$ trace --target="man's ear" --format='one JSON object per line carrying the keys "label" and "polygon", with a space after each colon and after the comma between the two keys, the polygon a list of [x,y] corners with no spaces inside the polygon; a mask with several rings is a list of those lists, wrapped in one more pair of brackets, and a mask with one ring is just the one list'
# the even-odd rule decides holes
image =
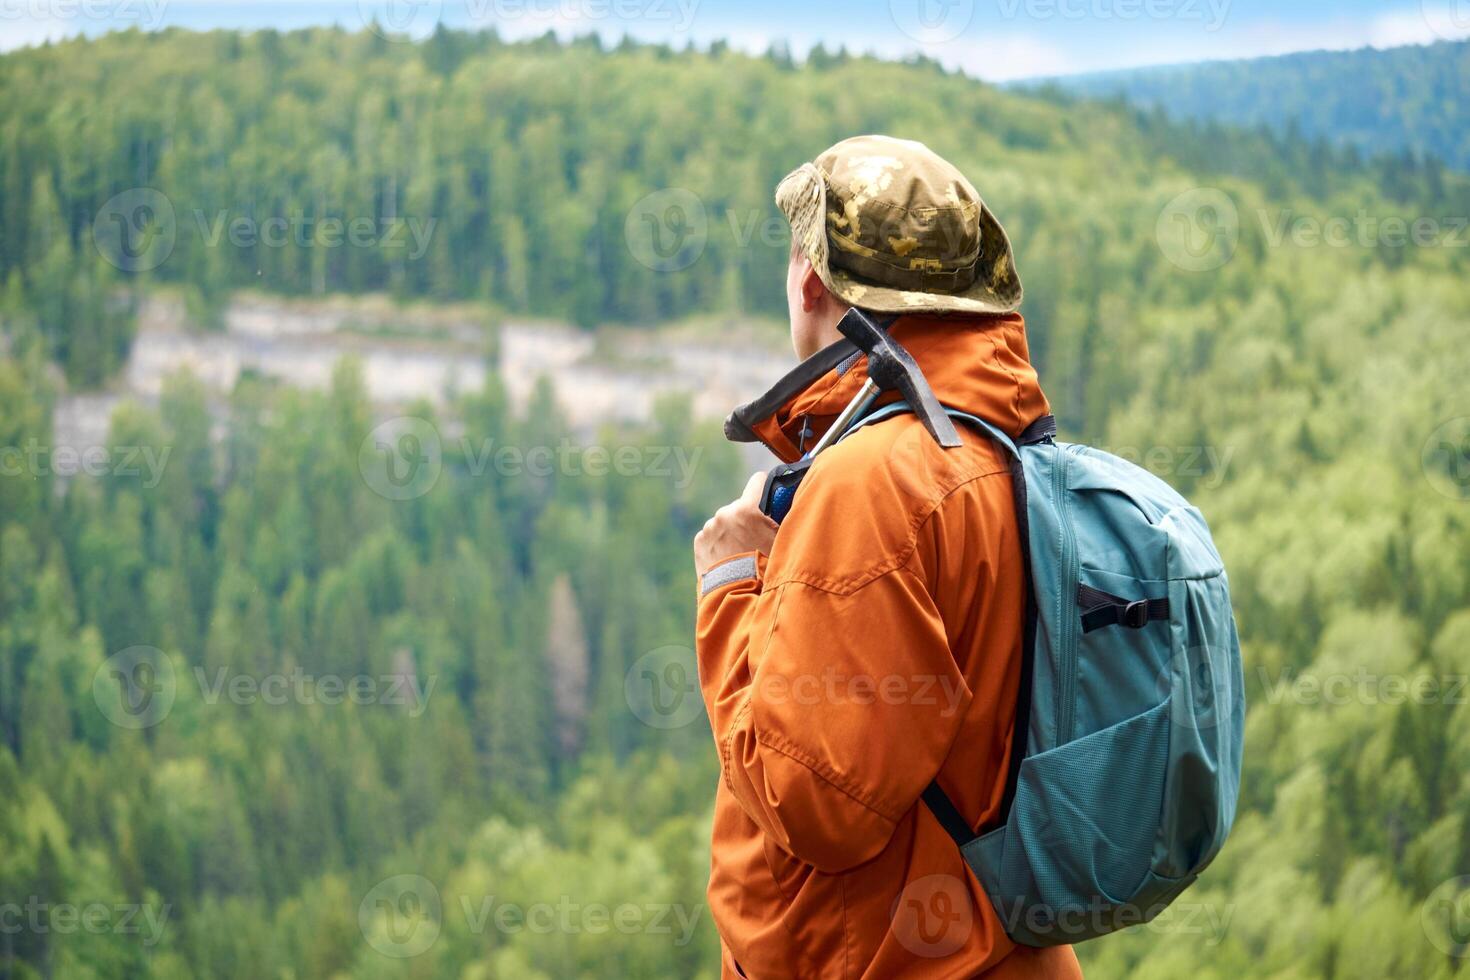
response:
{"label": "man's ear", "polygon": [[809,313],[815,311],[828,293],[827,287],[822,281],[810,260],[805,260],[800,287],[803,311]]}

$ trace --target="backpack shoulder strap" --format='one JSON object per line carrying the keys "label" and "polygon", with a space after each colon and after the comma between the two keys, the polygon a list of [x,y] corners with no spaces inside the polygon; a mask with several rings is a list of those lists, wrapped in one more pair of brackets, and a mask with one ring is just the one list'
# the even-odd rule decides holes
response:
{"label": "backpack shoulder strap", "polygon": [[1019,457],[1019,450],[1016,442],[1006,433],[992,424],[977,416],[952,409],[946,408],[946,412],[953,418],[963,421],[987,433],[1014,457]]}
{"label": "backpack shoulder strap", "polygon": [[[1049,414],[1037,418],[1015,439],[993,424],[979,417],[944,405],[946,413],[952,418],[966,422],[984,431],[997,441],[1014,456],[1019,458],[1019,447],[1043,443],[1054,439],[1057,429],[1055,417]],[[908,403],[902,400],[879,407],[852,425],[838,440],[845,439],[863,426],[913,411]]]}
{"label": "backpack shoulder strap", "polygon": [[[1028,508],[1025,474],[1019,447],[1052,442],[1056,433],[1055,417],[1047,414],[1035,420],[1014,440],[1001,429],[980,417],[945,406],[945,410],[952,418],[969,423],[986,433],[1009,452],[1015,509],[1021,546],[1021,557],[1026,599],[1019,687],[1006,780],[1001,806],[994,818],[975,832],[935,778],[922,793],[922,801],[947,833],[961,849],[978,836],[1003,825],[1007,822],[1016,792],[1020,766],[1025,756],[1030,714],[1038,613],[1031,575]],[[906,401],[899,401],[880,407],[855,423],[841,438],[845,438],[862,426],[911,411]]]}

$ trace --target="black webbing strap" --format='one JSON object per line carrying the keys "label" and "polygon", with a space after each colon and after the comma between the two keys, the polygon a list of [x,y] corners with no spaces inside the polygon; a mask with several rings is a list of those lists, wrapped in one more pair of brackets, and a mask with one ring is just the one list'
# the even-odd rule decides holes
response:
{"label": "black webbing strap", "polygon": [[1167,620],[1170,614],[1168,598],[1158,598],[1131,600],[1085,585],[1078,585],[1078,604],[1083,610],[1081,618],[1084,633],[1115,625],[1138,629],[1152,621]]}
{"label": "black webbing strap", "polygon": [[1054,439],[1057,432],[1057,425],[1055,417],[1049,414],[1040,417],[1033,421],[1020,435],[1016,440],[1016,444],[1021,446],[1038,444]]}
{"label": "black webbing strap", "polygon": [[[1025,613],[1019,683],[1005,787],[1001,805],[995,816],[975,833],[936,780],[930,782],[921,798],[957,845],[962,848],[976,837],[1004,825],[1008,819],[1015,797],[1020,769],[1026,753],[1032,697],[1035,645],[1038,614],[1031,573],[1027,492],[1023,465],[1017,456],[1007,452],[1011,477],[1025,588]],[[1048,441],[1056,435],[1056,423],[1053,416],[1046,415],[1033,422],[1017,440],[1017,445],[1032,445]]]}
{"label": "black webbing strap", "polygon": [[970,826],[958,809],[940,787],[937,780],[931,782],[922,795],[923,801],[945,830],[958,845],[962,846],[970,841],[974,835]]}

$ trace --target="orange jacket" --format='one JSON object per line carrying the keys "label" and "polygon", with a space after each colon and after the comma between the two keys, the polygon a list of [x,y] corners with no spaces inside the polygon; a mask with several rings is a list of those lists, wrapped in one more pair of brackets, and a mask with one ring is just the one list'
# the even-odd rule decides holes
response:
{"label": "orange jacket", "polygon": [[[962,448],[943,451],[910,414],[866,426],[817,457],[769,554],[734,557],[705,573],[697,613],[697,651],[701,685],[722,766],[714,819],[709,903],[724,944],[725,978],[1080,978],[1070,946],[1042,950],[1014,945],[956,846],[919,798],[934,777],[975,828],[997,813],[1003,793],[1018,683],[1024,604],[1023,574],[1009,472],[1003,450],[961,425]],[[1029,360],[1023,320],[1014,315],[988,318],[907,317],[891,328],[922,367],[940,400],[1017,434],[1049,408]],[[751,430],[783,460],[794,461],[825,429],[866,380],[865,360],[830,371],[791,396]]]}

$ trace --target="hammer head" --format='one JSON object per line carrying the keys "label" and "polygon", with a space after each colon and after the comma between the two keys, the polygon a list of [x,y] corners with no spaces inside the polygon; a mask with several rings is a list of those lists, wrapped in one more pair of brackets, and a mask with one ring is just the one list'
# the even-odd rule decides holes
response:
{"label": "hammer head", "polygon": [[938,401],[913,357],[865,312],[854,307],[848,311],[838,325],[839,332],[868,356],[868,375],[883,391],[898,391],[934,439],[943,447],[954,448],[962,444],[950,418]]}

